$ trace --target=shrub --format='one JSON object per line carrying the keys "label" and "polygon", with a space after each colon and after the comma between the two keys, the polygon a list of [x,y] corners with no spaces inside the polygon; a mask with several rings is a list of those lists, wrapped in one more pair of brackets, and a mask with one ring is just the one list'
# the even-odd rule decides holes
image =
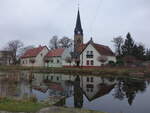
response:
{"label": "shrub", "polygon": [[110,61],[107,63],[111,66],[115,66],[116,65],[114,61]]}
{"label": "shrub", "polygon": [[29,101],[32,102],[36,103],[38,101],[35,95],[34,95],[30,97],[29,96]]}
{"label": "shrub", "polygon": [[117,60],[116,65],[121,66],[125,65],[124,64],[124,61],[122,60]]}

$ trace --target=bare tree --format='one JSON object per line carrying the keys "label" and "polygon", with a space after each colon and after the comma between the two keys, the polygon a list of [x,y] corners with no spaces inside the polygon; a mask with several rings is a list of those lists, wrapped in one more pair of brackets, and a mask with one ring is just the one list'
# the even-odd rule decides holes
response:
{"label": "bare tree", "polygon": [[8,43],[5,49],[12,52],[12,54],[13,64],[17,64],[17,55],[20,48],[23,47],[23,43],[19,40],[13,40],[9,42]]}
{"label": "bare tree", "polygon": [[32,49],[35,47],[33,45],[29,45],[29,46],[24,47],[20,49],[19,50],[18,56],[20,56],[18,57],[22,56],[27,50]]}
{"label": "bare tree", "polygon": [[119,37],[113,38],[112,43],[113,41],[116,51],[116,53],[119,57],[121,54],[121,48],[124,41],[122,37],[121,36],[117,36]]}
{"label": "bare tree", "polygon": [[65,61],[70,64],[71,67],[72,59],[71,57],[66,57]]}
{"label": "bare tree", "polygon": [[99,56],[97,59],[98,61],[102,63],[103,66],[104,64],[104,63],[109,59],[105,56]]}
{"label": "bare tree", "polygon": [[72,46],[73,45],[72,42],[73,42],[70,38],[66,37],[64,37],[60,39],[59,42],[60,46],[64,48],[68,48]]}
{"label": "bare tree", "polygon": [[56,35],[51,38],[53,39],[50,39],[49,46],[50,49],[55,49],[59,48],[59,40],[58,35],[57,37]]}

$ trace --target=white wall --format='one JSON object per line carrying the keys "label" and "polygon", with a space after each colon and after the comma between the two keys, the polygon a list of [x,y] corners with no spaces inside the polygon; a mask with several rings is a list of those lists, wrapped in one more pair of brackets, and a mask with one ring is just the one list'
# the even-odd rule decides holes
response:
{"label": "white wall", "polygon": [[[44,66],[44,58],[45,56],[48,52],[49,51],[47,47],[44,47],[42,51],[35,57],[25,58],[21,59],[21,65],[24,66]],[[34,59],[35,61],[35,62],[33,65],[30,61],[30,59]],[[23,64],[23,62],[24,62],[24,63]]]}
{"label": "white wall", "polygon": [[[48,64],[48,67],[62,67],[62,58],[60,57],[52,57]],[[45,66],[47,66],[47,63],[45,63]],[[59,61],[59,62],[58,63],[58,61]]]}
{"label": "white wall", "polygon": [[[88,60],[89,60],[89,64],[91,64],[91,60],[95,61],[94,62],[94,65],[93,66],[100,66],[103,64],[97,60],[99,56],[100,57],[101,56],[97,50],[90,44],[89,44],[80,56],[80,67],[82,64],[83,63],[83,66],[87,66],[87,61]],[[106,56],[108,60],[104,63],[106,64],[110,61],[112,61],[116,62],[116,57],[114,56]],[[93,51],[93,58],[88,58],[86,57],[87,53],[87,51]],[[88,66],[92,66],[92,65],[88,65]],[[82,60],[83,58],[83,61]]]}

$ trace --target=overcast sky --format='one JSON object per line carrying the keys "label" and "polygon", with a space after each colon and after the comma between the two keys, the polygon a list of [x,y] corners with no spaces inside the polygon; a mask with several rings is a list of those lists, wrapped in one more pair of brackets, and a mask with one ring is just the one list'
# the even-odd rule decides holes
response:
{"label": "overcast sky", "polygon": [[[73,39],[74,34],[74,30],[78,7],[77,9],[78,0],[0,0],[0,48],[4,47],[8,41],[13,40],[19,39],[26,45],[48,45],[49,40],[53,35],[57,35],[60,37],[67,36]],[[92,37],[95,42],[113,47],[113,43],[111,42],[112,38],[122,35],[124,38],[128,31],[137,42],[143,42],[146,46],[150,48],[150,0],[80,0],[80,8],[81,20],[84,33],[84,42],[86,42]]]}

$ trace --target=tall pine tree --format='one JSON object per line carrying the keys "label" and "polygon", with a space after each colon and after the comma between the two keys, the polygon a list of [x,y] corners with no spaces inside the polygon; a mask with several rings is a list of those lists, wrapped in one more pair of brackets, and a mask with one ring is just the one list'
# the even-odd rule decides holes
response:
{"label": "tall pine tree", "polygon": [[133,53],[134,47],[134,44],[135,46],[134,41],[131,36],[129,32],[126,37],[125,41],[122,47],[122,52],[123,56],[131,55],[132,57]]}

